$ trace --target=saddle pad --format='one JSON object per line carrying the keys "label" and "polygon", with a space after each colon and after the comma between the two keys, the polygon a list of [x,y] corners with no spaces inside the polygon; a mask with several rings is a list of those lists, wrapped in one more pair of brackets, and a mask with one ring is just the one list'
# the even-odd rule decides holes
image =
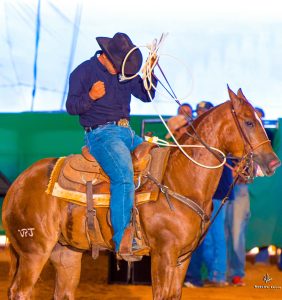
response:
{"label": "saddle pad", "polygon": [[[68,190],[63,188],[56,182],[54,185],[51,195],[54,196],[61,198],[64,200],[80,205],[85,206],[87,205],[86,194],[80,192]],[[110,194],[93,194],[94,207],[109,207],[110,205]],[[156,200],[157,198],[154,192],[143,192],[135,195],[136,205],[140,205],[145,203],[149,201]]]}

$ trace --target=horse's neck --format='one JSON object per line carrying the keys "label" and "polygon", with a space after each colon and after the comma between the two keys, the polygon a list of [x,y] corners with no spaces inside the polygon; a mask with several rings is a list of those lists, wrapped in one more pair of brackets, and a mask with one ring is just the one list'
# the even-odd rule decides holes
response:
{"label": "horse's neck", "polygon": [[[200,204],[211,199],[217,187],[222,171],[222,167],[214,169],[210,169],[197,165],[189,159],[178,149],[171,156],[168,164],[168,168],[163,182],[172,189],[195,200]],[[220,118],[217,116],[223,114],[224,107],[221,107],[219,112],[214,111],[213,113],[207,115],[196,123],[195,126],[196,131],[206,144],[221,149],[223,142],[220,137],[221,137],[222,126]],[[219,165],[219,162],[217,158],[205,148],[184,148],[187,153],[196,161],[206,166],[210,166]],[[201,143],[195,141],[193,138],[189,137],[184,144],[190,145],[195,144],[199,145]]]}

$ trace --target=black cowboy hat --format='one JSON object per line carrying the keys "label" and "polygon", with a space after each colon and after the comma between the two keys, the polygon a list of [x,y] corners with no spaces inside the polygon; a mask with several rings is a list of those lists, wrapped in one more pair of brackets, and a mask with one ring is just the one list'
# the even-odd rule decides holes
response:
{"label": "black cowboy hat", "polygon": [[[98,43],[102,50],[110,60],[118,71],[122,73],[122,64],[125,58],[129,51],[136,47],[127,35],[123,33],[118,32],[112,38],[102,37],[97,37],[96,39]],[[142,63],[142,55],[140,50],[137,47],[128,57],[125,64],[124,69],[124,73],[127,75],[131,75],[135,74],[140,70]]]}

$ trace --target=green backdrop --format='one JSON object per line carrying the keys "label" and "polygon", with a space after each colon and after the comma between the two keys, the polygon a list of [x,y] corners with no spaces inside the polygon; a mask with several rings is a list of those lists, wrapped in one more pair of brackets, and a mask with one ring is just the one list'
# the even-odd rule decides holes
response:
{"label": "green backdrop", "polygon": [[[251,218],[248,226],[247,237],[247,245],[250,249],[255,246],[266,246],[271,244],[282,247],[282,167],[280,166],[272,177],[264,177],[256,178],[254,182],[248,186],[251,200]],[[274,131],[273,147],[280,160],[282,161],[282,119],[278,119],[278,129]]]}
{"label": "green backdrop", "polygon": [[[63,156],[74,153],[79,153],[83,143],[84,132],[78,123],[78,117],[71,116],[65,113],[51,112],[53,113],[36,113],[0,114],[0,170],[12,182],[23,170],[36,161],[45,157],[56,157]],[[251,214],[252,214],[248,228],[247,239],[247,247],[262,246],[273,244],[282,247],[282,167],[279,168],[274,176],[270,178],[257,178],[254,183],[249,186],[251,199]],[[282,118],[279,122],[279,129],[274,130],[274,148],[280,159],[282,159],[282,148],[281,144],[282,140]],[[164,126],[160,123],[146,123],[144,132],[150,131],[162,138],[166,133]],[[142,120],[155,118],[151,116],[132,116],[131,125],[138,134],[141,134],[141,130]],[[0,232],[3,232],[2,223],[0,223]],[[2,199],[0,198],[1,203],[0,209],[2,205]]]}

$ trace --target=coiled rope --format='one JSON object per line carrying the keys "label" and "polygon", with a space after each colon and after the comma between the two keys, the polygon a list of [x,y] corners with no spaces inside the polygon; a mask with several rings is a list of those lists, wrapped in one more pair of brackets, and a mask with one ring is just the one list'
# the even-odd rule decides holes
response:
{"label": "coiled rope", "polygon": [[[165,127],[171,136],[175,144],[172,144],[166,141],[160,139],[156,137],[145,137],[145,140],[162,146],[171,147],[178,147],[183,154],[190,160],[197,165],[204,168],[210,169],[214,169],[219,168],[226,163],[226,155],[220,150],[214,147],[208,147],[211,149],[219,153],[222,157],[223,161],[218,164],[219,165],[210,166],[202,164],[193,159],[183,148],[207,148],[203,145],[180,145],[162,117],[153,101],[150,91],[152,89],[157,90],[156,86],[153,83],[152,76],[153,78],[153,71],[156,65],[158,65],[159,59],[158,52],[161,47],[162,46],[167,35],[163,33],[160,38],[160,40],[154,39],[150,45],[144,46],[137,46],[130,50],[127,54],[124,60],[122,65],[122,69],[121,80],[130,80],[138,76],[138,73],[134,74],[133,76],[127,77],[124,71],[126,62],[131,53],[138,48],[145,47],[149,50],[149,54],[147,59],[142,68],[142,76],[144,87],[146,90],[150,99],[150,102],[153,104],[154,108],[162,122]],[[169,95],[174,99],[180,106],[181,104],[174,93]]]}

